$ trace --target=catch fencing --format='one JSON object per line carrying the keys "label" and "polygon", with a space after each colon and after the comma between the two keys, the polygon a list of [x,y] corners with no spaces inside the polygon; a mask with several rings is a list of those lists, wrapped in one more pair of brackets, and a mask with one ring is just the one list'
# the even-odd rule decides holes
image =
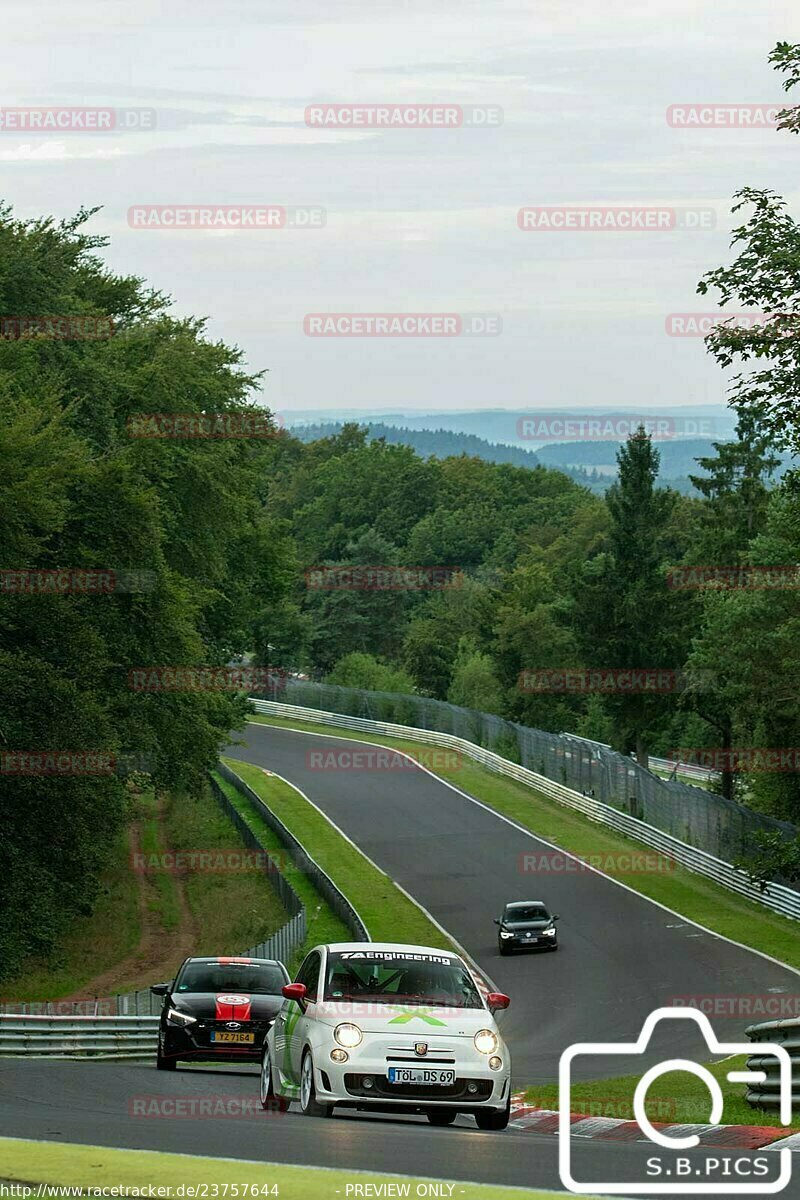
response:
{"label": "catch fencing", "polygon": [[[792,1110],[800,1110],[800,1017],[759,1023],[749,1027],[746,1031],[747,1038],[756,1043],[770,1043],[783,1045],[792,1058]],[[768,1046],[764,1045],[764,1050],[755,1052],[747,1058],[747,1069],[755,1071],[762,1071],[766,1076],[765,1082],[756,1084],[748,1084],[746,1095],[747,1102],[754,1107],[778,1110],[780,1099],[779,1065],[776,1058],[768,1053]]]}
{"label": "catch fencing", "polygon": [[787,917],[800,921],[800,893],[778,883],[757,884],[743,871],[721,859],[674,837],[636,817],[530,770],[474,743],[446,733],[312,709],[251,697],[254,711],[303,722],[319,723],[453,749],[473,759],[490,770],[534,788],[545,796],[582,813],[591,820],[609,827],[626,836],[647,845],[692,871],[710,878],[720,885]]}
{"label": "catch fencing", "polygon": [[739,803],[677,779],[665,779],[610,748],[574,736],[541,731],[492,715],[430,698],[362,690],[289,678],[276,691],[261,694],[261,698],[305,708],[448,734],[491,751],[551,781],[610,806],[689,845],[731,863],[755,850],[757,832],[779,832],[788,839],[798,834],[794,826],[754,811]]}

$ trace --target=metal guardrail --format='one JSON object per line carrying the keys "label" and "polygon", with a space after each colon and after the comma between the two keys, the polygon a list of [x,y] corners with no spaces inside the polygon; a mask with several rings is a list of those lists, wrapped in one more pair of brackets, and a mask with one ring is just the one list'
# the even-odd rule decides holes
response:
{"label": "metal guardrail", "polygon": [[676,774],[674,775],[705,782],[709,782],[719,777],[718,773],[711,769],[697,764],[677,762],[673,760],[649,756],[649,768]]}
{"label": "metal guardrail", "polygon": [[[800,1111],[800,1017],[759,1023],[747,1028],[746,1035],[755,1043],[783,1045],[788,1051],[792,1060],[792,1108]],[[775,1109],[779,1107],[780,1090],[779,1081],[779,1066],[776,1058],[768,1054],[766,1044],[762,1053],[755,1052],[747,1058],[747,1069],[762,1071],[767,1076],[763,1083],[747,1086],[746,1099],[752,1107]]]}
{"label": "metal guardrail", "polygon": [[570,789],[473,743],[449,734],[291,705],[250,698],[256,712],[293,719],[409,739],[419,742],[458,750],[492,771],[534,788],[545,796],[658,851],[693,872],[706,876],[722,886],[789,918],[800,920],[800,893],[782,885],[770,882],[763,887],[753,882],[745,872],[646,823],[603,802]]}
{"label": "metal guardrail", "polygon": [[4,1015],[0,1017],[0,1055],[53,1056],[149,1056],[155,1053],[157,1042],[158,1016],[83,1016],[85,1017],[27,1015]]}
{"label": "metal guardrail", "polygon": [[356,940],[371,941],[367,927],[355,908],[316,861],[311,857],[299,841],[260,797],[231,769],[224,763],[219,763],[218,768],[219,774],[246,797],[283,843],[296,866],[311,879],[315,887],[328,902],[333,910],[348,927]]}

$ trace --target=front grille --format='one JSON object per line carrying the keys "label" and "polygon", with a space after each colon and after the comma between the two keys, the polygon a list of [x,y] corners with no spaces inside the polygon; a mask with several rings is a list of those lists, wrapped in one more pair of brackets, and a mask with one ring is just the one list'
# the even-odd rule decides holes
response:
{"label": "front grille", "polygon": [[211,1043],[211,1032],[251,1033],[255,1035],[254,1042],[249,1044],[250,1048],[259,1047],[272,1023],[270,1020],[263,1020],[244,1022],[239,1022],[240,1029],[234,1030],[227,1029],[227,1022],[211,1020],[198,1023],[197,1027],[189,1027],[195,1041],[198,1045],[230,1048],[248,1049],[248,1043]]}
{"label": "front grille", "polygon": [[386,1059],[386,1063],[400,1063],[411,1064],[419,1066],[424,1066],[428,1064],[436,1064],[455,1065],[455,1058],[433,1057],[429,1054],[422,1056],[413,1055],[395,1056],[388,1055]]}
{"label": "front grille", "polygon": [[[391,1084],[385,1077],[372,1075],[373,1086],[367,1089],[363,1087],[364,1074],[346,1073],[344,1077],[345,1087],[350,1095],[367,1098],[418,1100],[466,1100],[477,1103],[487,1099],[491,1096],[493,1085],[492,1080],[479,1080],[459,1079],[452,1085],[443,1086],[437,1085],[431,1086],[412,1084]],[[468,1092],[467,1087],[471,1082],[477,1086],[475,1092]]]}

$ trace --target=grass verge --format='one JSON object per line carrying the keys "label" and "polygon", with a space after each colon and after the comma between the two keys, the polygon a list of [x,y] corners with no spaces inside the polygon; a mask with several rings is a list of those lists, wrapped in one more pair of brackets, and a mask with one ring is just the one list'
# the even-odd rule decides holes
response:
{"label": "grass verge", "polygon": [[[181,907],[173,872],[160,867],[151,873],[152,888],[147,900],[148,911],[165,932],[173,932],[179,928],[181,921]],[[167,849],[163,843],[162,802],[151,793],[141,796],[140,807],[142,814],[138,849],[154,862]]]}
{"label": "grass verge", "polygon": [[[193,951],[196,955],[218,954],[221,948],[240,951],[266,939],[287,921],[287,915],[273,887],[261,870],[198,870],[183,873],[186,898],[197,929],[196,945]],[[221,810],[209,787],[205,786],[200,794],[171,794],[165,812],[165,825],[169,846],[176,851],[242,851],[244,847],[236,829]]]}
{"label": "grass verge", "polygon": [[[671,1072],[658,1078],[648,1090],[646,1109],[649,1119],[655,1124],[709,1123],[710,1095],[702,1080],[685,1072]],[[632,1103],[634,1091],[640,1079],[640,1075],[629,1075],[597,1081],[573,1083],[570,1096],[570,1111],[592,1117],[610,1117],[634,1120]],[[786,1136],[800,1131],[800,1124],[790,1127],[782,1126],[776,1113],[750,1108],[741,1092],[741,1085],[731,1084],[726,1077],[731,1070],[745,1070],[746,1059],[744,1055],[706,1066],[720,1084],[724,1099],[723,1124],[754,1125],[761,1127],[777,1127],[785,1131]],[[526,1102],[544,1108],[556,1110],[559,1106],[559,1086],[554,1083],[529,1087],[524,1093]]]}
{"label": "grass verge", "polygon": [[[346,926],[317,891],[309,877],[302,872],[288,859],[284,846],[275,833],[243,795],[219,775],[214,772],[214,777],[238,811],[256,835],[266,851],[278,855],[282,865],[281,873],[290,884],[306,908],[308,932],[305,941],[292,959],[286,966],[292,974],[309,949],[319,943],[331,941],[348,940],[351,936]],[[236,763],[232,765],[236,770],[241,764]]]}
{"label": "grass verge", "polygon": [[[604,873],[706,928],[773,957],[796,969],[800,969],[800,940],[796,923],[730,892],[707,879],[670,862],[670,870],[630,873],[630,854],[652,853],[642,844],[614,833],[518,782],[494,774],[466,757],[456,765],[448,766],[439,755],[434,773],[509,817],[542,838],[579,857],[603,862]],[[431,761],[431,747],[406,739],[390,738],[288,719],[252,715],[249,719],[257,723],[300,729],[393,747],[419,756],[423,765]]]}
{"label": "grass verge", "polygon": [[[293,788],[277,777],[265,774],[262,768],[233,759],[225,759],[228,765],[248,783],[297,838],[355,907],[375,941],[403,941],[453,950],[452,944],[423,911],[406,896],[389,877],[372,863],[333,826],[328,819]],[[346,931],[341,940],[352,940],[352,934]],[[332,940],[317,936],[314,941]]]}
{"label": "grass verge", "polygon": [[[281,1200],[339,1200],[354,1193],[346,1185],[362,1184],[360,1195],[391,1194],[386,1184],[403,1180],[411,1184],[410,1194],[415,1196],[420,1177],[389,1176],[357,1171],[348,1171],[219,1158],[198,1157],[144,1151],[0,1138],[1,1180],[5,1182],[88,1188],[146,1188],[151,1185],[166,1189],[161,1195],[187,1195],[192,1187],[195,1195],[231,1194],[262,1196],[278,1195]],[[454,1190],[465,1200],[542,1200],[554,1193],[463,1183]]]}

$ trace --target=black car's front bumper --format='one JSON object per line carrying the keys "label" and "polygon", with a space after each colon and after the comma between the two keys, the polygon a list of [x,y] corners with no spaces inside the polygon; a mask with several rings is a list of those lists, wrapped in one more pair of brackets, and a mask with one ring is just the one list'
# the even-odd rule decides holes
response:
{"label": "black car's front bumper", "polygon": [[539,950],[556,948],[558,944],[558,937],[534,934],[530,936],[522,932],[510,938],[499,938],[499,946],[505,950],[514,949],[534,949]]}
{"label": "black car's front bumper", "polygon": [[190,1059],[201,1061],[260,1061],[264,1041],[272,1023],[271,1019],[239,1023],[237,1034],[253,1034],[253,1041],[249,1043],[216,1042],[212,1040],[212,1033],[229,1032],[224,1021],[209,1019],[200,1019],[193,1025],[183,1026],[162,1019],[159,1032],[162,1057],[179,1060]]}

